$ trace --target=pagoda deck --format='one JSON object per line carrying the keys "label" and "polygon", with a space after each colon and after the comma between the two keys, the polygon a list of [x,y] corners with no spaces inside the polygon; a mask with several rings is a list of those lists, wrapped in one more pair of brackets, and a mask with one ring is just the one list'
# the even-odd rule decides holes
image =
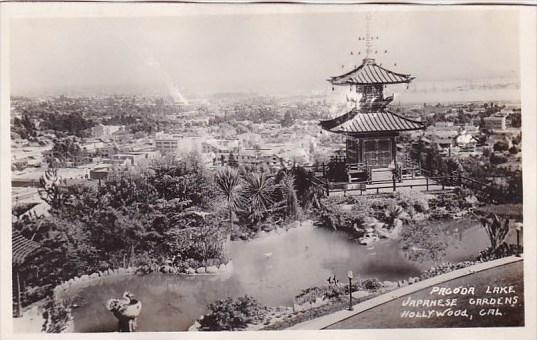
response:
{"label": "pagoda deck", "polygon": [[424,176],[417,176],[413,178],[404,179],[395,182],[391,181],[380,181],[368,183],[328,183],[328,192],[330,196],[337,195],[364,195],[388,193],[395,192],[409,192],[413,191],[426,192],[431,192],[448,191],[453,190],[455,186],[444,185],[438,181]]}

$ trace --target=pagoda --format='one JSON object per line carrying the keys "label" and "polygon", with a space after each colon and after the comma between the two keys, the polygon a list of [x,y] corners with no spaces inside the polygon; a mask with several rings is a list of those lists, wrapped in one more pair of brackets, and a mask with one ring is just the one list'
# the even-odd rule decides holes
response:
{"label": "pagoda", "polygon": [[344,74],[331,77],[327,80],[334,86],[349,86],[351,92],[355,92],[354,107],[349,111],[332,119],[319,121],[322,129],[334,133],[346,135],[346,146],[344,162],[347,170],[352,169],[365,169],[369,171],[376,168],[387,168],[394,169],[398,167],[396,154],[397,150],[396,139],[401,131],[421,130],[425,128],[422,122],[416,121],[390,111],[387,108],[394,96],[384,97],[384,90],[388,85],[401,84],[408,84],[415,78],[410,75],[394,72],[379,65],[374,59],[370,57],[372,38],[367,28],[367,36],[362,39],[366,41],[366,56],[363,60],[361,65]]}

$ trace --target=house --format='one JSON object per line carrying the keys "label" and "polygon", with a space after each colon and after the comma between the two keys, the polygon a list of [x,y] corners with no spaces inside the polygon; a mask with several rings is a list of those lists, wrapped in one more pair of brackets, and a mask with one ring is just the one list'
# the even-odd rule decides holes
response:
{"label": "house", "polygon": [[91,128],[91,133],[93,137],[103,137],[110,136],[116,132],[125,130],[125,126],[123,125],[104,125],[101,123]]}
{"label": "house", "polygon": [[160,157],[160,152],[156,150],[150,150],[148,151],[135,151],[120,153],[115,154],[111,155],[110,159],[113,163],[119,161],[121,164],[123,161],[127,161],[127,166],[133,166],[140,165],[146,163],[151,160]]}
{"label": "house", "polygon": [[505,130],[506,128],[506,117],[504,116],[489,116],[491,117],[487,117],[483,118],[484,128],[492,130]]}
{"label": "house", "polygon": [[186,153],[194,151],[202,152],[203,148],[202,144],[204,139],[200,136],[188,136],[177,134],[167,134],[162,132],[158,132],[155,137],[155,146],[158,151],[163,155],[177,155],[181,153]]}
{"label": "house", "polygon": [[468,131],[461,131],[455,138],[455,144],[459,147],[461,151],[472,152],[474,152],[477,144],[477,141],[472,134],[467,132]]}

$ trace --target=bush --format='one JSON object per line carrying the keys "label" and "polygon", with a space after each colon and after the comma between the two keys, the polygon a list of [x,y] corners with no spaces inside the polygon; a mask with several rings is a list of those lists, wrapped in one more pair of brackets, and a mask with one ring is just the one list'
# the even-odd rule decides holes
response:
{"label": "bush", "polygon": [[22,305],[25,306],[29,305],[34,302],[42,299],[52,294],[53,286],[54,285],[49,284],[47,285],[40,286],[34,287],[27,287],[22,295]]}
{"label": "bush", "polygon": [[366,214],[358,212],[354,209],[351,209],[350,211],[342,209],[341,205],[344,201],[340,199],[333,199],[331,198],[324,201],[321,208],[318,212],[318,223],[320,226],[327,227],[337,230],[344,230],[360,236],[364,233],[363,227]]}
{"label": "bush", "polygon": [[71,327],[72,320],[71,309],[63,304],[51,301],[46,305],[43,315],[45,322],[42,328],[43,331],[49,333],[61,333],[65,331]]}
{"label": "bush", "polygon": [[505,163],[508,161],[508,158],[502,155],[500,155],[492,154],[490,157],[490,163],[494,165],[497,165]]}
{"label": "bush", "polygon": [[505,142],[499,141],[500,142],[496,142],[493,146],[493,150],[496,151],[501,151],[499,152],[507,151],[509,149],[509,145]]}
{"label": "bush", "polygon": [[424,197],[419,195],[402,192],[399,192],[397,198],[397,204],[401,206],[404,210],[410,208],[416,213],[427,213],[429,210],[429,205],[428,200]]}
{"label": "bush", "polygon": [[452,263],[442,263],[431,268],[425,271],[420,275],[420,279],[423,280],[447,273],[456,270],[461,269],[477,263],[474,261],[462,261],[464,262]]}
{"label": "bush", "polygon": [[298,304],[313,303],[319,298],[326,300],[333,300],[337,299],[346,292],[346,289],[348,294],[348,290],[346,286],[329,285],[329,286],[313,287],[302,290],[295,298],[295,302]]}
{"label": "bush", "polygon": [[199,321],[200,325],[200,330],[211,331],[234,330],[244,329],[250,324],[255,324],[261,322],[268,313],[269,308],[259,303],[252,297],[246,295],[235,299],[229,298],[216,301],[208,306],[210,312],[202,317]]}
{"label": "bush", "polygon": [[361,281],[361,287],[367,290],[372,290],[374,291],[382,287],[382,284],[378,279],[374,278],[370,278]]}
{"label": "bush", "polygon": [[503,243],[495,249],[491,247],[486,248],[485,250],[481,251],[477,258],[478,261],[484,262],[493,260],[501,258],[518,254],[523,252],[523,246],[519,245]]}

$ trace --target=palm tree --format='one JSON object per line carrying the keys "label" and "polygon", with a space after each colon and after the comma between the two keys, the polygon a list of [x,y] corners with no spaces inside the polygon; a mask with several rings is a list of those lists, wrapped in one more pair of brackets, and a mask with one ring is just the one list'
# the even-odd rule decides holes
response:
{"label": "palm tree", "polygon": [[249,212],[250,221],[257,222],[264,216],[267,211],[271,209],[274,202],[274,195],[277,187],[274,182],[274,178],[268,176],[264,173],[250,173],[245,176],[245,182],[244,195],[247,201],[247,209]]}
{"label": "palm tree", "polygon": [[484,227],[489,237],[491,244],[491,248],[493,252],[504,243],[506,239],[507,235],[509,231],[509,219],[505,218],[503,222],[498,215],[494,214],[490,214],[487,218],[482,218],[481,221],[482,226]]}
{"label": "palm tree", "polygon": [[400,225],[405,212],[404,211],[402,207],[398,205],[391,205],[386,208],[385,212],[386,222],[388,229],[391,229],[396,227]]}
{"label": "palm tree", "polygon": [[233,212],[237,210],[241,206],[242,194],[241,179],[238,171],[233,168],[227,167],[218,171],[215,176],[215,181],[217,189],[224,195],[226,202],[229,214],[230,226],[230,232],[233,228]]}

